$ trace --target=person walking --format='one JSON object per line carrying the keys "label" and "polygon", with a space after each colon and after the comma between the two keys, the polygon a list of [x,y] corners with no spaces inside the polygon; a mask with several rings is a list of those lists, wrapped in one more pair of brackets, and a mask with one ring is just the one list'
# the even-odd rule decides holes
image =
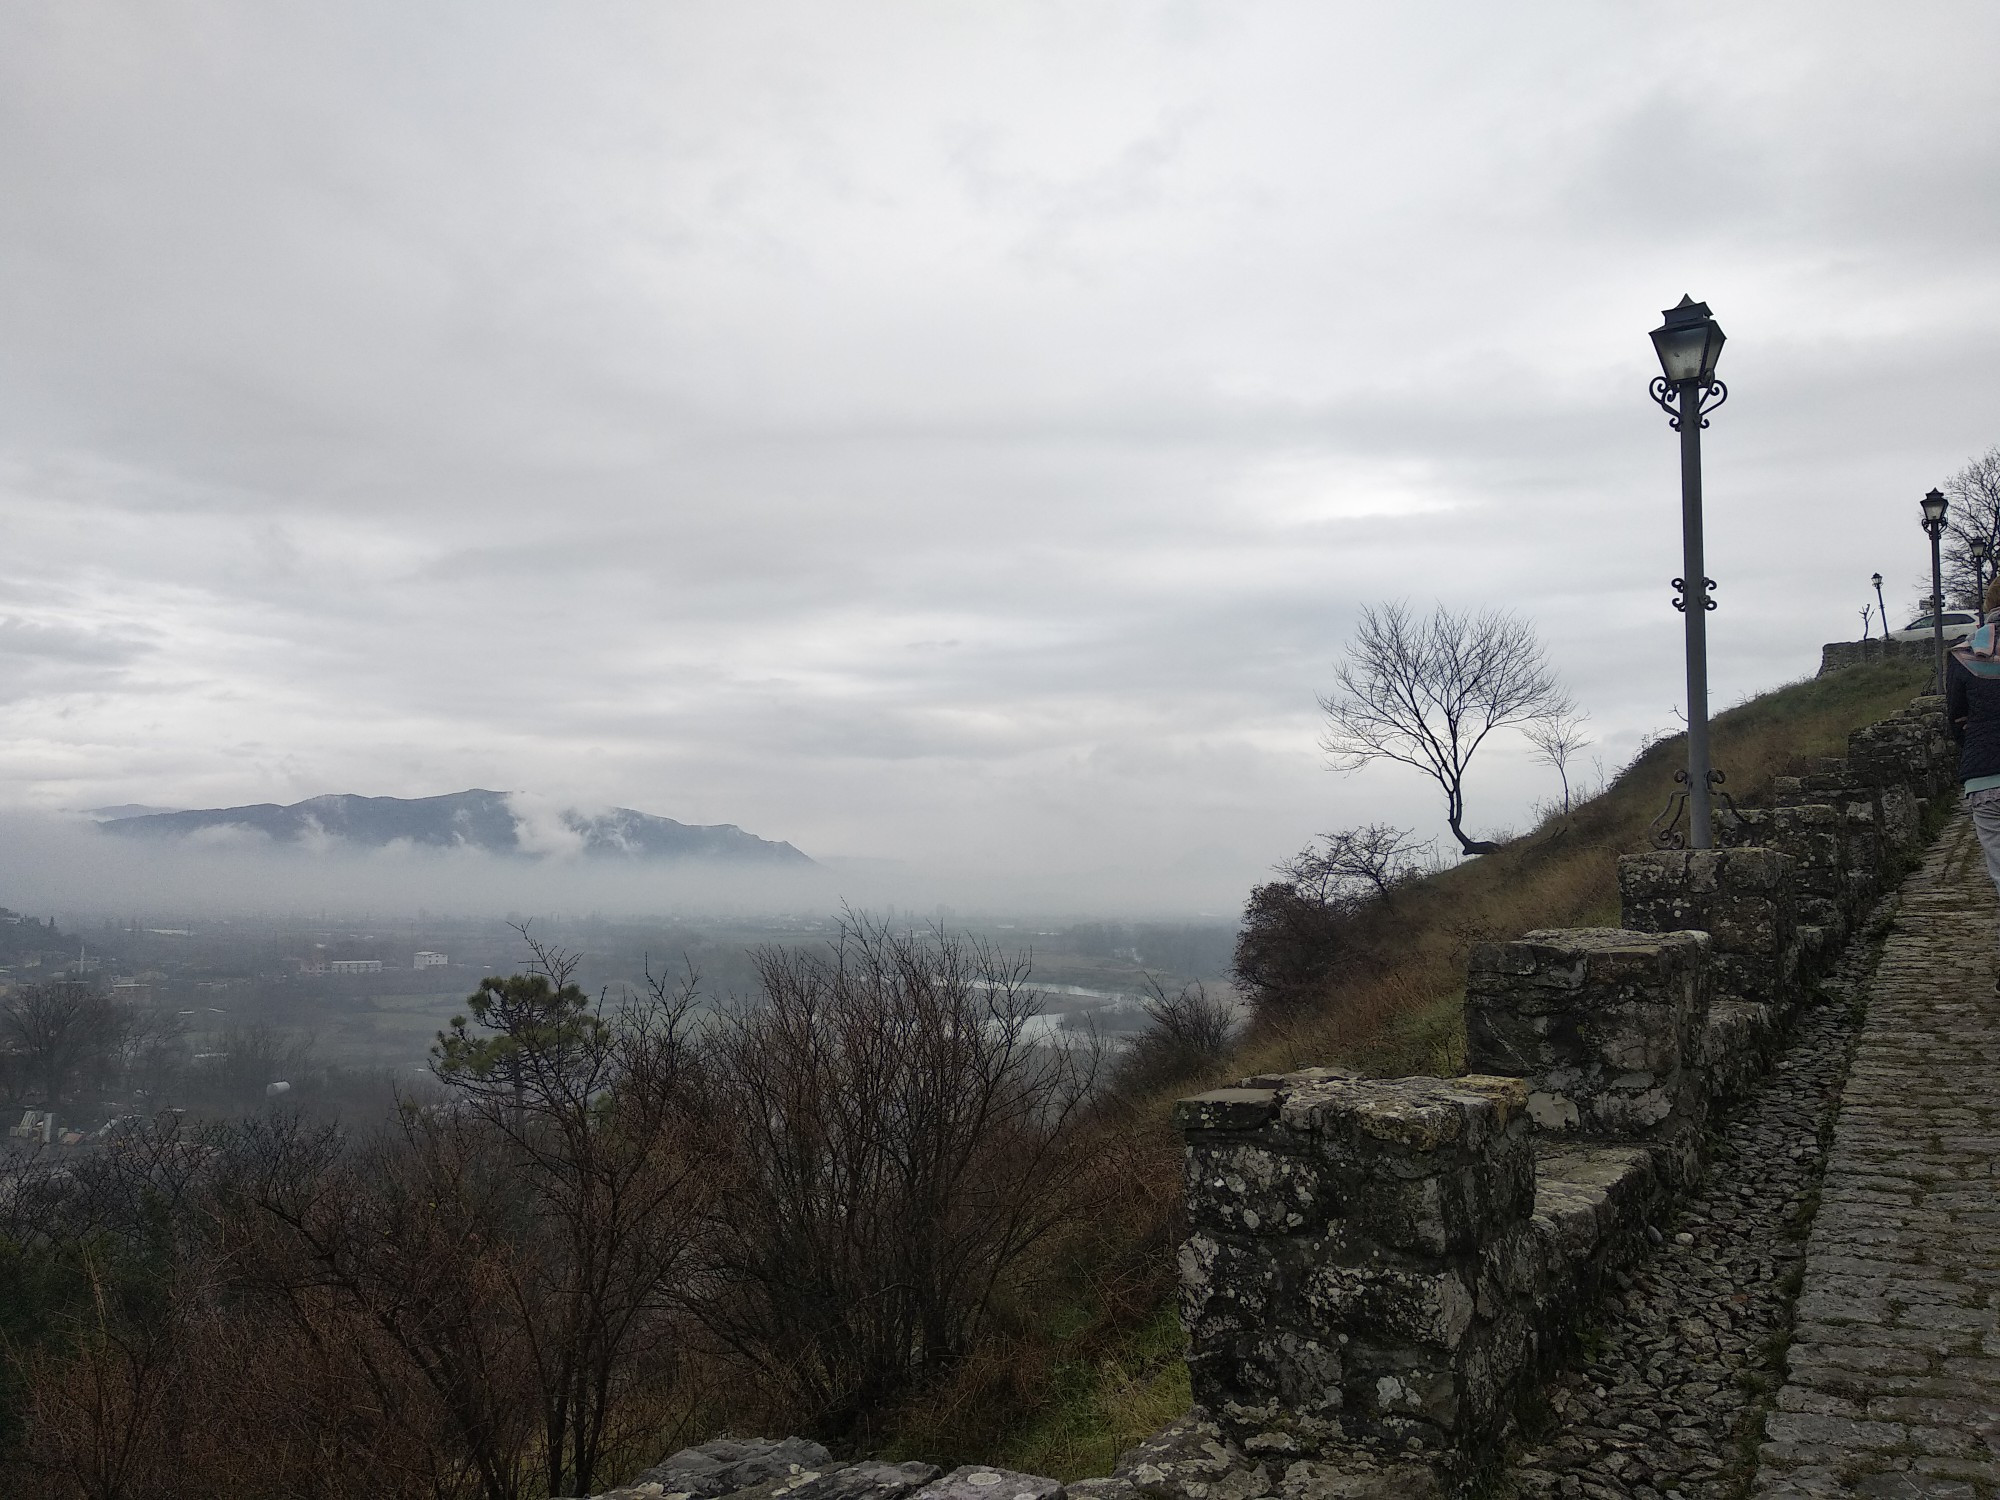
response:
{"label": "person walking", "polygon": [[[1985,623],[1950,652],[1947,662],[1945,690],[1947,718],[1959,751],[1959,775],[1989,875],[2000,891],[2000,625]],[[2000,576],[1986,590],[1982,619],[1989,619],[2000,610]],[[1995,978],[1995,992],[2000,995],[2000,978]]]}

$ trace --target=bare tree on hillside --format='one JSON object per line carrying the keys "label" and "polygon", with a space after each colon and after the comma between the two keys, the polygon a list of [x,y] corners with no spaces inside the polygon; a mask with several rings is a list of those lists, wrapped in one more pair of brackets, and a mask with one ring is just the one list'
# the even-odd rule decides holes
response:
{"label": "bare tree on hillside", "polygon": [[[1944,579],[1947,599],[1963,599],[1976,608],[1979,600],[1969,543],[1976,538],[1983,538],[1995,556],[2000,554],[2000,445],[1996,445],[1952,476],[1942,487],[1950,500],[1949,527],[1943,542]],[[1992,565],[1989,561],[1987,575],[1990,582]]]}
{"label": "bare tree on hillside", "polygon": [[1494,729],[1535,724],[1572,711],[1531,623],[1507,611],[1456,613],[1441,605],[1421,621],[1402,602],[1363,608],[1359,629],[1337,671],[1338,692],[1319,699],[1329,721],[1321,744],[1335,769],[1351,771],[1381,759],[1409,766],[1434,779],[1446,796],[1448,825],[1465,854],[1489,853],[1499,846],[1469,837],[1464,830],[1464,782],[1474,754]]}
{"label": "bare tree on hillside", "polygon": [[1592,742],[1583,729],[1589,717],[1579,712],[1565,711],[1531,723],[1524,728],[1524,735],[1535,748],[1537,760],[1558,772],[1562,788],[1562,811],[1566,817],[1571,809],[1571,790],[1566,770],[1573,756]]}

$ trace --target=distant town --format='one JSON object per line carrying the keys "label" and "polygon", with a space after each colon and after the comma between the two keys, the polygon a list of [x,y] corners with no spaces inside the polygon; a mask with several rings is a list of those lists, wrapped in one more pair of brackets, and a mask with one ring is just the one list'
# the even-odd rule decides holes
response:
{"label": "distant town", "polygon": [[[89,1146],[114,1138],[121,1124],[171,1110],[198,1118],[231,1118],[273,1103],[331,1117],[372,1116],[430,1085],[430,1047],[485,975],[516,972],[528,955],[521,929],[578,955],[577,981],[612,1007],[643,992],[648,973],[693,976],[704,1002],[717,1006],[756,990],[753,951],[762,945],[815,944],[834,935],[836,920],[817,915],[643,923],[569,916],[476,919],[424,916],[345,922],[328,918],[105,919],[78,927],[0,907],[0,1113],[13,1140],[51,1146]],[[998,922],[972,926],[982,939],[1004,950],[1029,952],[1044,1002],[1039,1035],[1122,1037],[1142,1024],[1151,983],[1173,989],[1194,981],[1226,994],[1233,925],[1077,923],[1041,927]],[[912,927],[962,919],[940,910],[899,914]]]}

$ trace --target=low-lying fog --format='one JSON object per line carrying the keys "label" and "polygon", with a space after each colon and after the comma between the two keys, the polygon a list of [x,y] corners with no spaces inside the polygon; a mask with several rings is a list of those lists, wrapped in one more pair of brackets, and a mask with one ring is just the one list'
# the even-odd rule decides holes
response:
{"label": "low-lying fog", "polygon": [[832,913],[841,909],[950,908],[998,916],[1234,921],[1240,909],[1211,880],[1134,864],[1082,871],[1057,865],[1032,875],[983,871],[971,860],[955,869],[922,869],[892,861],[824,859],[796,872],[712,862],[667,862],[599,856],[525,856],[400,844],[361,850],[334,842],[305,848],[234,830],[228,838],[140,840],[106,834],[87,816],[0,810],[0,904],[70,919],[120,917],[135,911],[190,914],[424,911],[472,916],[514,912],[593,912],[622,915]]}

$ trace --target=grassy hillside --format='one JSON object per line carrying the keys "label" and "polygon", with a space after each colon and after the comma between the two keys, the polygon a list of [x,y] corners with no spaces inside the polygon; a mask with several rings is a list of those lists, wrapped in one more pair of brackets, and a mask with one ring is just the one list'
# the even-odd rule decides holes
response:
{"label": "grassy hillside", "polygon": [[[975,1458],[1066,1478],[1105,1473],[1119,1451],[1184,1410],[1189,1398],[1172,1304],[1172,1248],[1178,1237],[1180,1149],[1167,1120],[1172,1099],[1249,1073],[1341,1062],[1380,1075],[1458,1072],[1464,1059],[1463,974],[1470,945],[1545,927],[1617,925],[1617,856],[1648,848],[1647,826],[1664,806],[1686,751],[1678,735],[1649,747],[1599,795],[1495,852],[1399,889],[1393,908],[1376,907],[1354,924],[1357,962],[1314,1011],[1283,1026],[1259,1025],[1216,1072],[1127,1105],[1101,1124],[1110,1172],[1102,1222],[1088,1242],[1065,1245],[1004,1311],[1005,1327],[992,1352],[908,1411],[892,1453],[944,1463]],[[1806,771],[1816,758],[1843,754],[1849,731],[1897,712],[1924,687],[1928,671],[1919,664],[1892,661],[1791,684],[1730,709],[1714,721],[1714,762],[1728,773],[1728,789],[1745,805],[1767,804],[1772,778]]]}
{"label": "grassy hillside", "polygon": [[[1618,924],[1617,857],[1649,848],[1648,828],[1675,788],[1673,773],[1685,764],[1685,735],[1677,735],[1650,746],[1599,795],[1490,855],[1463,863],[1399,892],[1395,911],[1374,911],[1362,941],[1390,956],[1377,972],[1328,996],[1325,1008],[1293,1027],[1255,1035],[1236,1062],[1242,1072],[1270,1071],[1316,1063],[1343,1062],[1383,1075],[1458,1072],[1463,1060],[1461,1010],[1463,971],[1471,944],[1544,928]],[[1768,805],[1773,779],[1807,771],[1818,758],[1843,755],[1849,731],[1897,713],[1927,684],[1925,666],[1892,661],[1789,684],[1724,712],[1713,721],[1712,761],[1727,773],[1726,789],[1745,806]]]}

